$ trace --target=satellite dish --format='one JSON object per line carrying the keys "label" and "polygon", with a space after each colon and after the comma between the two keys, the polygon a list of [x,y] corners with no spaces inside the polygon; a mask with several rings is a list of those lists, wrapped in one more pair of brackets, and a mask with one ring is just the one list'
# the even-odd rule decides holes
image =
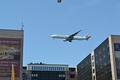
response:
{"label": "satellite dish", "polygon": [[59,0],[56,2],[61,3],[62,0]]}

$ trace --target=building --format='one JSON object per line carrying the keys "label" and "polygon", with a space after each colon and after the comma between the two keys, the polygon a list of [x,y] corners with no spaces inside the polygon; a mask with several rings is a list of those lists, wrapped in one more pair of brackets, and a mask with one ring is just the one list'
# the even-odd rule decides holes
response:
{"label": "building", "polygon": [[69,75],[68,73],[69,79],[67,80],[76,80],[76,76],[77,72],[76,73],[76,68],[69,68]]}
{"label": "building", "polygon": [[46,64],[39,62],[41,63],[31,63],[27,65],[27,80],[68,80],[68,79],[69,75],[68,77],[69,70],[68,65],[56,64]]}
{"label": "building", "polygon": [[[110,37],[108,38],[103,42],[102,41],[102,45],[101,43],[91,54],[91,56],[92,64],[91,62],[92,66],[92,76],[93,80],[118,80],[116,79],[112,79],[112,71],[114,70],[111,70],[111,66],[114,64],[110,63],[111,62],[110,57],[110,56],[113,57],[113,56],[109,54],[113,54],[115,53],[110,53],[110,47],[113,47],[109,44],[111,44],[110,40],[112,39]],[[113,36],[112,37],[113,39]]]}
{"label": "building", "polygon": [[[120,35],[112,35],[110,36],[98,46],[95,50],[91,52],[89,56],[92,56],[87,58],[90,59],[91,59],[91,70],[92,72],[88,75],[87,76],[92,76],[92,78],[90,79],[85,79],[80,77],[82,72],[82,74],[85,72],[84,69],[81,69],[82,65],[83,67],[82,63],[86,63],[87,61],[84,62],[85,59],[86,61],[86,58],[81,62],[77,65],[78,75],[77,80],[120,80]],[[86,76],[82,75],[85,77],[86,77]]]}
{"label": "building", "polygon": [[15,73],[16,80],[21,80],[22,78],[22,73],[23,57],[23,37],[24,31],[22,30],[12,30],[4,29],[0,29],[0,80],[11,80],[11,76],[12,64],[14,65]]}
{"label": "building", "polygon": [[92,75],[91,62],[91,55],[89,54],[88,56],[77,65],[77,80],[92,80]]}
{"label": "building", "polygon": [[69,68],[68,65],[65,65],[61,64],[63,65],[59,64],[44,64],[40,62],[41,63],[32,63],[28,64],[28,66],[27,67],[23,66],[23,80],[76,80],[76,75],[77,71],[76,73],[76,68]]}
{"label": "building", "polygon": [[22,80],[27,80],[27,67],[25,66],[23,66],[22,76]]}

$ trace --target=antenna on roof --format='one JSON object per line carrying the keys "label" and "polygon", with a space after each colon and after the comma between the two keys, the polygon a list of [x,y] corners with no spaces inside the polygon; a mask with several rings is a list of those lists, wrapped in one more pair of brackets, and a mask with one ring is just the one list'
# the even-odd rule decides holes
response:
{"label": "antenna on roof", "polygon": [[22,20],[22,24],[21,29],[22,31],[24,26],[23,21],[23,17]]}
{"label": "antenna on roof", "polygon": [[24,25],[22,21],[22,25],[21,30],[23,30]]}

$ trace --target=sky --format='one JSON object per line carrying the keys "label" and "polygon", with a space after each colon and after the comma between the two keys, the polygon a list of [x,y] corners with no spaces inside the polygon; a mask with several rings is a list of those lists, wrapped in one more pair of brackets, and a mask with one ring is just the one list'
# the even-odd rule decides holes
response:
{"label": "sky", "polygon": [[[66,64],[70,66],[68,67],[75,67],[89,54],[107,38],[108,36],[113,35],[120,35],[120,0],[62,0],[62,2],[57,4],[57,0],[0,0],[0,29],[8,29],[21,30],[22,22],[24,25],[24,34],[23,61],[23,65],[26,66],[31,62],[36,63],[42,62],[48,64]],[[83,36],[88,33],[92,37],[87,41],[81,41],[63,42],[63,40],[59,39],[55,39],[55,40],[51,38],[51,35],[54,34],[70,35],[78,31],[81,30],[81,32],[76,35],[81,36]]]}

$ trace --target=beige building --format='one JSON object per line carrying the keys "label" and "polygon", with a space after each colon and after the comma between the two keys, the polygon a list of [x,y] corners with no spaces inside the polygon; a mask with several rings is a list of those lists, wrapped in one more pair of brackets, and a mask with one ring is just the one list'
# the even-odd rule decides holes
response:
{"label": "beige building", "polygon": [[12,30],[4,29],[0,29],[0,80],[11,80],[12,64],[14,65],[15,73],[16,80],[22,80],[22,73],[23,57],[23,41],[24,31],[22,30]]}
{"label": "beige building", "polygon": [[[104,41],[94,50],[90,53],[91,56],[84,59],[84,61],[80,62],[77,66],[78,75],[77,80],[120,80],[120,35],[112,35],[110,36]],[[87,76],[84,76],[86,73],[88,73]],[[91,78],[86,78],[89,76],[91,76]],[[86,69],[85,69],[86,67],[90,67]],[[90,73],[87,72],[89,72],[90,70]],[[90,62],[89,60],[90,58]],[[83,74],[84,72],[85,74]],[[91,63],[88,63],[89,62]]]}
{"label": "beige building", "polygon": [[115,36],[111,36],[107,39],[109,39],[109,43],[110,49],[109,47],[110,51],[110,58],[111,66],[112,76],[112,80],[120,80],[120,35],[113,35]]}

